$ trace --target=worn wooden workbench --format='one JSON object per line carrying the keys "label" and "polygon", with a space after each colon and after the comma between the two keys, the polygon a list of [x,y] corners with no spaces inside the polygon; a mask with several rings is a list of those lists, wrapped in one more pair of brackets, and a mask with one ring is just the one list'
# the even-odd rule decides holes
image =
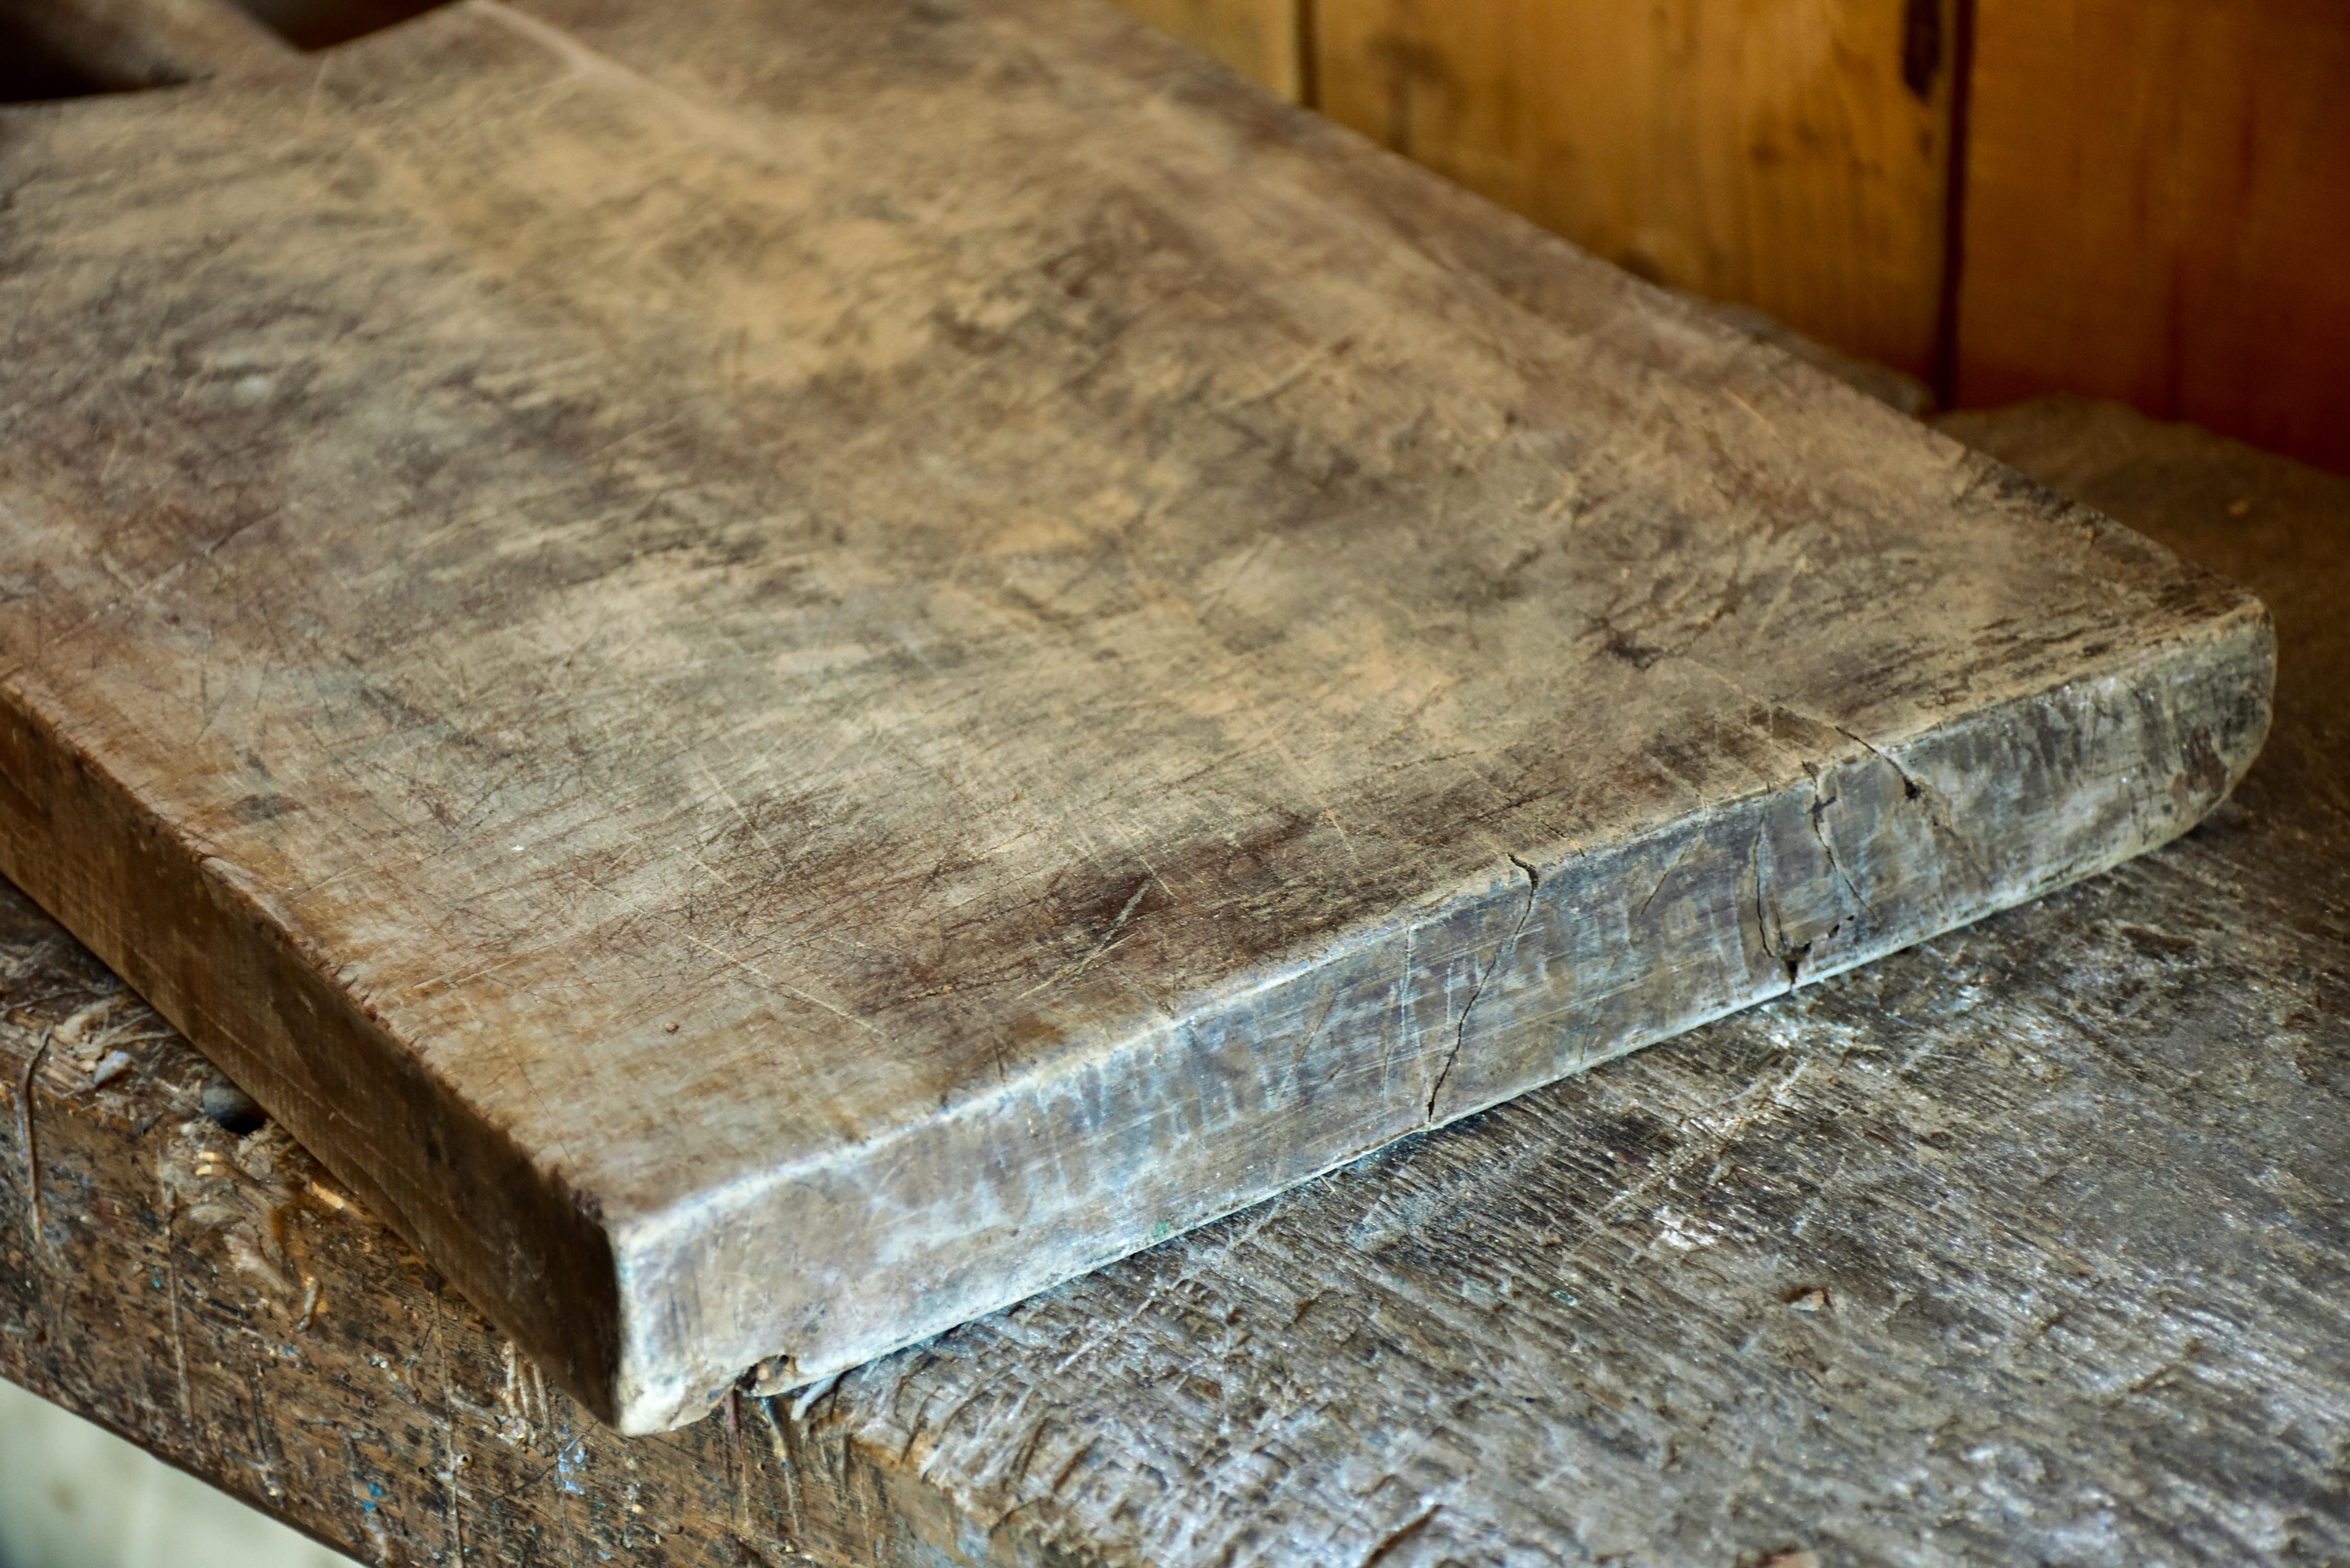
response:
{"label": "worn wooden workbench", "polygon": [[187,1045],[26,903],[0,905],[0,1074],[13,1096],[0,1142],[0,1371],[362,1557],[383,1563],[2343,1563],[2350,1547],[2350,484],[2115,410],[2057,404],[1957,420],[1955,431],[2260,590],[2282,639],[2275,734],[2237,797],[2189,839],[2103,877],[1462,1123],[798,1397],[742,1401],[678,1434],[624,1440],[586,1419],[272,1126],[255,1126]]}

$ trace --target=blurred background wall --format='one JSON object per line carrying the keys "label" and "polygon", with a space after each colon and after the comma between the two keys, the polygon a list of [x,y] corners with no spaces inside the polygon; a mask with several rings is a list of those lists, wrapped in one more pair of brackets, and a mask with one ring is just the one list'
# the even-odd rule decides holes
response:
{"label": "blurred background wall", "polygon": [[93,1425],[5,1381],[0,1381],[0,1568],[353,1568],[349,1561]]}
{"label": "blurred background wall", "polygon": [[2350,400],[2338,385],[2350,357],[2350,0],[1120,0],[1137,16],[1191,42],[1275,91],[1312,106],[1656,282],[1761,308],[1804,333],[1925,379],[1947,406],[1987,406],[2052,389],[2110,397],[2338,470],[2350,470]]}

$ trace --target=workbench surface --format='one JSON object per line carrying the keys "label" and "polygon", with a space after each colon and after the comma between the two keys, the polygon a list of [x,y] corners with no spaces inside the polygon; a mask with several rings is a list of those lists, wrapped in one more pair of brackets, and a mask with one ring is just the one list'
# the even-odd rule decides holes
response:
{"label": "workbench surface", "polygon": [[2234,798],[2190,836],[2115,872],[1388,1150],[1306,1187],[797,1396],[738,1399],[686,1430],[628,1440],[588,1420],[272,1125],[246,1127],[198,1055],[28,903],[10,898],[0,939],[0,1371],[361,1557],[384,1563],[2326,1563],[2350,1546],[2350,790],[2349,483],[2114,410],[2057,403],[1952,419],[1950,430],[2261,591],[2278,617],[2282,660],[2273,738]]}

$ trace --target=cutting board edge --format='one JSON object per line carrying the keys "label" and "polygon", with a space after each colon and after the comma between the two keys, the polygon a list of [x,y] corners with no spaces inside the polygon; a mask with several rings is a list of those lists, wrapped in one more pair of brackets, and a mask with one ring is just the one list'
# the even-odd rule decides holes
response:
{"label": "cutting board edge", "polygon": [[[270,918],[270,901],[248,874],[192,836],[177,834],[75,740],[71,725],[17,677],[0,677],[0,871],[52,915],[314,1153],[369,1211],[421,1253],[567,1390],[604,1420],[619,1418],[612,1398],[620,1322],[618,1272],[601,1208],[592,1195],[567,1191],[398,1044],[367,1004]],[[406,1142],[424,1158],[369,1158],[367,1148]],[[265,1015],[236,1004],[255,996],[274,999]]]}
{"label": "cutting board edge", "polygon": [[[941,1290],[936,1276],[894,1276],[884,1294],[938,1303],[926,1312],[841,1336],[835,1323],[796,1354],[741,1353],[747,1339],[711,1355],[649,1346],[640,1331],[656,1321],[675,1324],[680,1300],[702,1298],[682,1282],[742,1271],[744,1260],[691,1262],[697,1239],[784,1233],[783,1209],[813,1210],[817,1185],[865,1194],[877,1189],[874,1170],[921,1158],[901,1136],[848,1148],[829,1171],[801,1168],[730,1187],[722,1202],[695,1199],[617,1225],[624,1323],[614,1420],[632,1435],[671,1429],[705,1416],[732,1389],[772,1394],[817,1382],[1267,1199],[1319,1175],[1607,1061],[1999,912],[2116,866],[2187,832],[2225,799],[2256,758],[2267,731],[2276,665],[2273,628],[2265,607],[2251,595],[2232,590],[2207,618],[2064,680],[1979,707],[1951,722],[1873,742],[1856,736],[1845,762],[1859,775],[1887,774],[1887,794],[1915,801],[1913,778],[1931,778],[1937,745],[2012,723],[2030,712],[2073,717],[2057,733],[2091,730],[2103,694],[2124,694],[2158,717],[2127,732],[2155,748],[2136,759],[2147,764],[2094,777],[2113,823],[2091,844],[2031,860],[1971,898],[1918,920],[1887,922],[1872,942],[1791,969],[1763,943],[1766,965],[1751,990],[1580,1050],[1575,1061],[1448,1102],[1423,1118],[1382,1126],[1264,1185],[1225,1193],[1176,1223],[1133,1224],[1122,1238],[1053,1252],[1003,1243],[1002,1251],[1026,1262],[986,1292]],[[1471,1008],[1496,971],[1505,898],[1446,912],[1483,927],[1490,940],[1469,942]],[[1740,804],[1783,815],[1772,830],[1792,837],[1820,801],[1824,774],[1809,782],[1740,798]],[[1003,1103],[993,1099],[913,1127],[912,1138],[934,1138],[958,1124],[1001,1126]],[[1699,818],[1691,816],[1613,848],[1660,855]],[[810,1278],[809,1259],[775,1257],[765,1267],[777,1279]],[[969,1172],[972,1160],[949,1150],[930,1158],[945,1168]],[[854,1225],[806,1222],[806,1233],[853,1235]],[[1843,875],[1827,857],[1816,883],[1824,889]],[[1803,889],[1779,888],[1772,898],[1791,902]],[[1607,848],[1583,845],[1575,853],[1595,859]]]}

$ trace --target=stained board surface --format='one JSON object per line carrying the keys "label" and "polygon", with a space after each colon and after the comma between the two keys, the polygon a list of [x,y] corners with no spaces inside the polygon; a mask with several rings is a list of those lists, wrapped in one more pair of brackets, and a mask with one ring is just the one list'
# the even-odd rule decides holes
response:
{"label": "stained board surface", "polygon": [[2175,836],[2225,794],[2265,731],[2272,639],[2253,598],[1087,4],[465,4],[335,52],[286,84],[199,87],[0,117],[0,865],[219,1059],[589,1407],[633,1431],[689,1420],[733,1386],[780,1389],[851,1365],[1508,1095],[2014,902]]}
{"label": "stained board surface", "polygon": [[2106,405],[2044,404],[1955,419],[1963,438],[2256,587],[2278,622],[2275,727],[2247,779],[2196,831],[2115,871],[1519,1097],[837,1378],[769,1398],[732,1400],[700,1424],[648,1442],[603,1430],[274,1127],[213,1119],[218,1073],[63,932],[0,888],[0,1373],[362,1559],[383,1563],[587,1563],[1023,1568],[1441,1568],[1445,1564],[1670,1568],[1814,1555],[1823,1564],[1944,1568],[2038,1560],[2293,1567],[2350,1554],[2350,668],[2349,482]]}

